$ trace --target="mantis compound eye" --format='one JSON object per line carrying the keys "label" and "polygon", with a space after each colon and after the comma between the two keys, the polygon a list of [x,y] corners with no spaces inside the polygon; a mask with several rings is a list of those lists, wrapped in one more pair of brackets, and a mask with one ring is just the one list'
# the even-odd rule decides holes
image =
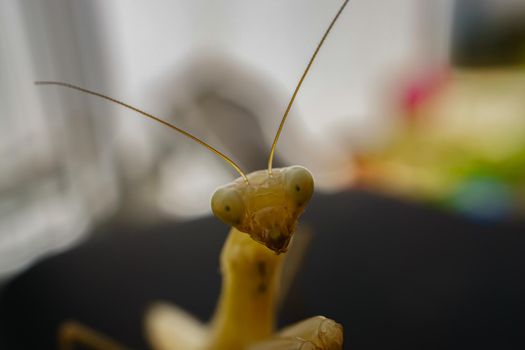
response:
{"label": "mantis compound eye", "polygon": [[295,166],[288,169],[285,174],[285,187],[287,192],[290,196],[295,202],[297,206],[302,206],[306,204],[310,199],[313,193],[314,187],[314,183],[313,178],[310,172],[306,169],[299,166]]}
{"label": "mantis compound eye", "polygon": [[244,215],[245,207],[241,196],[238,191],[232,188],[224,187],[225,188],[220,188],[212,195],[211,204],[212,210],[215,216],[227,224],[234,226],[240,224]]}

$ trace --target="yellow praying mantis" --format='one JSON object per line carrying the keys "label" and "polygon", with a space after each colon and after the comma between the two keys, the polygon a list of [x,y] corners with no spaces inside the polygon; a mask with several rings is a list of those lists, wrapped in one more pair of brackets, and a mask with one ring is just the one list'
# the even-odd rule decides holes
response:
{"label": "yellow praying mantis", "polygon": [[[230,350],[305,349],[337,350],[342,348],[343,339],[342,326],[332,320],[322,316],[312,317],[275,332],[276,301],[279,291],[279,279],[285,255],[299,219],[312,195],[314,188],[313,177],[307,169],[297,166],[273,169],[272,165],[276,146],[293,103],[306,76],[326,38],[347,4],[347,0],[342,4],[323,35],[308,63],[294,91],[281,120],[270,151],[267,169],[245,174],[238,165],[227,156],[193,135],[164,120],[109,96],[67,83],[54,81],[36,81],[36,85],[58,85],[102,98],[123,106],[173,129],[203,146],[230,164],[241,175],[238,179],[216,190],[211,199],[211,207],[215,216],[232,227],[221,253],[222,290],[214,316],[208,325],[204,325],[177,307],[166,304],[156,304],[149,309],[145,318],[146,337],[155,350],[200,349]],[[75,322],[65,322],[59,330],[59,349],[73,349],[76,343],[99,350],[118,350],[127,348],[87,327]]]}

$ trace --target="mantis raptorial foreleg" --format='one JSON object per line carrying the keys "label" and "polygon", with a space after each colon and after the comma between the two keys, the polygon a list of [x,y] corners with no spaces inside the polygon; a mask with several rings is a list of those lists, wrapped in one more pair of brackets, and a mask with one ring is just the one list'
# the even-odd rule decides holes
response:
{"label": "mantis raptorial foreleg", "polygon": [[304,320],[284,328],[271,338],[265,341],[259,343],[249,348],[249,350],[269,350],[271,349],[278,350],[309,349],[324,350],[338,350],[342,348],[343,340],[343,330],[341,325],[334,321],[323,316],[316,316]]}
{"label": "mantis raptorial foreleg", "polygon": [[188,313],[181,309],[175,305],[166,303],[156,303],[150,307],[145,316],[145,335],[154,350],[195,350],[204,349],[205,347],[209,332],[208,327]]}
{"label": "mantis raptorial foreleg", "polygon": [[100,333],[90,328],[75,321],[66,321],[61,324],[58,333],[58,342],[60,350],[74,350],[76,345],[81,345],[90,349],[99,350],[128,350],[125,346],[121,345],[115,341]]}

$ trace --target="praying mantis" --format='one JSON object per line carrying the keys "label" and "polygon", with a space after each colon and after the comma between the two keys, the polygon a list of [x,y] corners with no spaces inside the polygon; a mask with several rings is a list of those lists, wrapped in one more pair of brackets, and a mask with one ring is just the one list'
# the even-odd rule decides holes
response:
{"label": "praying mantis", "polygon": [[[58,85],[102,98],[125,107],[175,130],[203,146],[224,160],[239,173],[240,178],[216,190],[211,199],[212,212],[219,219],[232,227],[221,253],[222,290],[215,313],[209,325],[204,325],[176,307],[165,304],[156,304],[149,309],[145,318],[145,334],[155,350],[200,349],[230,350],[305,349],[337,350],[342,348],[343,339],[342,326],[336,322],[323,316],[315,316],[294,324],[274,333],[276,302],[279,290],[279,279],[286,253],[300,216],[305,209],[314,191],[313,175],[304,167],[294,166],[276,169],[272,168],[274,153],[285,122],[301,86],[321,47],[349,0],[345,0],[328,26],[309,61],[293,93],[282,118],[270,150],[267,169],[246,174],[232,159],[193,135],[168,122],[112,97],[71,84],[54,81],[36,81],[36,85]],[[127,348],[115,341],[76,322],[67,322],[59,329],[59,349],[72,349],[76,343],[99,350],[118,350]]]}

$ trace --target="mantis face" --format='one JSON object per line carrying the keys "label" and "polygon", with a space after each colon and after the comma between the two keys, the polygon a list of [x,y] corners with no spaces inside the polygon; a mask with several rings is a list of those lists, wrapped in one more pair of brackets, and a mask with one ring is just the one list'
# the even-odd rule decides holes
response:
{"label": "mantis face", "polygon": [[261,243],[278,254],[286,251],[299,217],[303,212],[313,193],[314,186],[313,177],[307,169],[299,166],[293,166],[274,170],[270,176],[266,169],[247,174],[247,182],[242,177],[216,190],[211,200],[211,205],[214,215],[222,221],[236,228],[240,231],[247,233],[255,240]]}
{"label": "mantis face", "polygon": [[302,213],[313,192],[313,178],[309,171],[302,167],[296,166],[272,170],[274,153],[285,122],[299,90],[323,43],[349,0],[345,0],[325,32],[308,63],[293,93],[280,123],[271,148],[268,161],[268,170],[257,171],[247,175],[241,170],[237,164],[226,155],[190,133],[181,129],[173,124],[109,96],[74,85],[67,83],[55,81],[39,81],[34,83],[41,85],[57,85],[72,89],[105,99],[141,114],[176,131],[203,146],[220,157],[235,169],[242,177],[233,182],[218,189],[213,195],[211,203],[213,214],[226,223],[233,226],[240,231],[248,233],[253,239],[261,243],[278,254],[286,252],[288,245],[297,223],[298,218]]}

